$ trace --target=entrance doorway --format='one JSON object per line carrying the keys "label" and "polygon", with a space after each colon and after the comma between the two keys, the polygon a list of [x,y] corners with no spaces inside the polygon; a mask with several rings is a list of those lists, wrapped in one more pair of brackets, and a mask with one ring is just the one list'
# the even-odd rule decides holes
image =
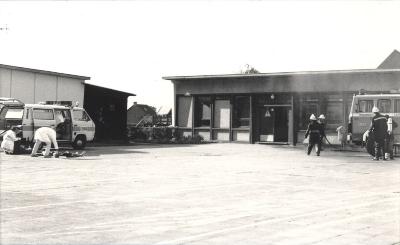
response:
{"label": "entrance doorway", "polygon": [[259,107],[258,113],[258,120],[259,142],[270,142],[289,143],[289,126],[291,122],[292,118],[290,114],[291,112],[291,106],[267,106],[263,107]]}

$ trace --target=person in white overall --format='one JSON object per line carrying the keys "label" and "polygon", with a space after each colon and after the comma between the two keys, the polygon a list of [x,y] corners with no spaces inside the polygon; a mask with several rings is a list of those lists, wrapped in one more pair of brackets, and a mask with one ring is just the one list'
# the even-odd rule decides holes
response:
{"label": "person in white overall", "polygon": [[16,136],[20,131],[20,130],[18,126],[13,126],[10,130],[6,131],[6,132],[3,136],[3,140],[0,147],[3,149],[6,154],[13,154],[14,152],[14,142],[19,140],[21,139]]}
{"label": "person in white overall", "polygon": [[33,157],[37,157],[37,152],[42,143],[46,143],[46,149],[44,155],[45,159],[51,157],[50,154],[51,145],[53,144],[56,151],[54,156],[58,158],[58,144],[56,140],[56,132],[53,128],[47,127],[42,127],[38,129],[37,129],[35,133],[34,138],[36,141],[33,149],[31,155]]}

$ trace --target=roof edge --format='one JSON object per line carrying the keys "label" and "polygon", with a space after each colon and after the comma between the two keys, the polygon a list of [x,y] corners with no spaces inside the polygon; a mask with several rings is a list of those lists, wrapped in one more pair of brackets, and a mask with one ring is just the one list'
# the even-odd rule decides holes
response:
{"label": "roof edge", "polygon": [[136,94],[131,93],[118,90],[105,87],[92,84],[86,83],[85,82],[85,86],[91,86],[95,87],[109,90],[120,93],[125,94],[129,96],[136,96]]}
{"label": "roof edge", "polygon": [[54,75],[56,76],[67,77],[82,80],[90,80],[90,77],[77,75],[64,73],[50,71],[37,69],[23,67],[15,66],[10,65],[0,64],[0,68],[2,68],[14,70],[20,70],[30,72],[39,73],[37,74]]}
{"label": "roof edge", "polygon": [[400,72],[400,69],[396,68],[397,69],[366,69],[344,70],[338,70],[316,71],[310,71],[288,72],[267,73],[245,74],[230,74],[208,75],[201,75],[179,76],[165,76],[161,79],[168,80],[180,80],[197,79],[220,78],[234,78],[257,77],[280,76],[302,75],[319,74],[333,74],[338,73],[336,74],[353,73],[369,73],[376,72],[380,73],[391,72]]}

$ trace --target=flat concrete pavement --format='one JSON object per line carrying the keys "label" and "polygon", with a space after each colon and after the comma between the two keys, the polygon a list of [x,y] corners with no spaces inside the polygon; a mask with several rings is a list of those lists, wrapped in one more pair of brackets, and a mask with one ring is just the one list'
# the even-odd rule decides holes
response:
{"label": "flat concrete pavement", "polygon": [[74,159],[55,159],[31,158],[27,155],[11,156],[0,152],[1,216],[1,244],[205,244],[382,244],[388,245],[400,243],[400,160],[373,162],[366,153],[354,152],[341,152],[325,149],[320,157],[306,155],[304,146],[299,147],[221,143],[198,145],[144,145],[88,148],[87,156]]}

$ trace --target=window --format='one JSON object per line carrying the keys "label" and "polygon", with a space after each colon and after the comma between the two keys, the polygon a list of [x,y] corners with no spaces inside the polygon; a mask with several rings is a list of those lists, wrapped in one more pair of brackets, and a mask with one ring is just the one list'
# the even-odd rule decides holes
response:
{"label": "window", "polygon": [[75,121],[88,121],[90,120],[89,117],[85,111],[81,110],[74,110],[73,113],[73,117]]}
{"label": "window", "polygon": [[230,100],[215,100],[214,120],[214,127],[217,128],[229,128],[230,126]]}
{"label": "window", "polygon": [[233,115],[233,128],[249,127],[250,121],[250,97],[248,96],[236,96],[235,98],[234,96]]}
{"label": "window", "polygon": [[6,119],[21,119],[23,116],[23,109],[8,109],[8,110],[5,116]]}
{"label": "window", "polygon": [[207,96],[200,96],[202,97],[197,97],[195,101],[195,127],[209,127],[211,122],[211,97]]}
{"label": "window", "polygon": [[372,111],[372,109],[374,105],[373,100],[360,100],[358,103],[358,108],[356,112],[363,113],[373,112]]}
{"label": "window", "polygon": [[34,119],[41,120],[54,120],[54,116],[53,111],[52,109],[34,109],[33,113]]}
{"label": "window", "polygon": [[332,129],[336,129],[339,125],[343,123],[343,103],[341,102],[328,102],[326,106],[326,122],[327,128]]}
{"label": "window", "polygon": [[377,104],[380,112],[382,113],[386,113],[391,112],[391,100],[389,99],[379,99]]}
{"label": "window", "polygon": [[178,97],[178,109],[177,122],[179,127],[187,127],[191,128],[192,126],[192,97]]}
{"label": "window", "polygon": [[400,99],[396,99],[395,102],[395,113],[400,113]]}

